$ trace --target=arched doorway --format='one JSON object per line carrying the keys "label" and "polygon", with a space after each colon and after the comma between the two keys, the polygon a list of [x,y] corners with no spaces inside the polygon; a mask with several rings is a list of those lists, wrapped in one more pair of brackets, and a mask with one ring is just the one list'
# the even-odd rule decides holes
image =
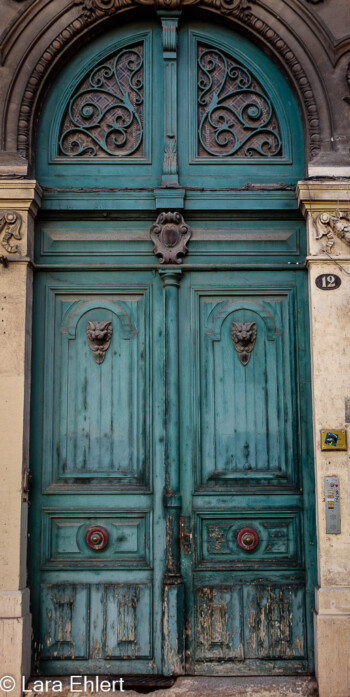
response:
{"label": "arched doorway", "polygon": [[117,27],[82,49],[61,72],[47,99],[39,123],[37,177],[44,190],[44,204],[37,224],[32,439],[33,498],[31,517],[31,582],[35,639],[35,669],[41,673],[214,674],[303,673],[313,671],[311,597],[315,582],[313,477],[311,463],[310,391],[304,225],[297,211],[293,188],[303,173],[303,133],[298,108],[291,89],[272,61],[244,37],[206,22],[181,22],[178,13],[165,13],[156,20]]}

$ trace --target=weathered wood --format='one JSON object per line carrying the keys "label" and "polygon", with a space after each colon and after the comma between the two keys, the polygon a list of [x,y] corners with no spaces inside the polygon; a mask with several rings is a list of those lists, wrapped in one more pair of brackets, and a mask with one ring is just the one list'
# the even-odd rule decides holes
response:
{"label": "weathered wood", "polygon": [[[303,171],[302,127],[294,95],[274,64],[260,50],[226,28],[198,22],[178,25],[178,14],[161,12],[159,19],[118,28],[97,38],[64,68],[45,105],[39,127],[38,177],[45,185],[44,212],[37,225],[32,461],[31,582],[39,672],[72,673],[78,660],[81,672],[180,675],[185,669],[191,673],[230,674],[312,671],[312,617],[310,611],[315,569],[313,483],[310,439],[305,228],[296,209],[294,186]],[[153,254],[149,231],[157,219],[157,227],[170,224],[156,249],[163,266]],[[183,221],[193,230],[189,249],[177,245]],[[249,529],[255,545],[239,546],[243,531]],[[71,129],[81,99],[76,147]],[[106,119],[98,133],[93,121],[97,113]],[[118,142],[108,142],[110,124]],[[92,529],[98,543],[89,544]],[[118,91],[121,106],[112,103]],[[183,255],[182,271],[175,265]]]}
{"label": "weathered wood", "polygon": [[182,272],[178,269],[159,270],[164,289],[164,339],[165,343],[164,356],[164,379],[165,393],[164,416],[165,459],[165,487],[163,500],[165,509],[166,535],[165,561],[163,587],[163,674],[181,674],[184,669],[184,592],[181,571],[180,546],[180,516],[182,501],[180,493],[180,424],[179,401],[179,319],[178,296]]}

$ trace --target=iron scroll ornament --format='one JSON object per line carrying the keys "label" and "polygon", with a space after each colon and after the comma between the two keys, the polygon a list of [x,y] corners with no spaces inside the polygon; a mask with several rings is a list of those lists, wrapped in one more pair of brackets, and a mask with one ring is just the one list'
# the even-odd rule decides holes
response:
{"label": "iron scroll ornament", "polygon": [[78,89],[71,98],[63,120],[59,143],[59,155],[71,157],[122,156],[142,155],[143,123],[143,44],[134,47],[124,49],[93,68],[87,78],[82,81]]}
{"label": "iron scroll ornament", "polygon": [[198,49],[198,120],[199,156],[230,157],[272,157],[281,155],[282,143],[278,121],[270,98],[249,69],[234,58],[226,55],[220,50],[199,44]]}

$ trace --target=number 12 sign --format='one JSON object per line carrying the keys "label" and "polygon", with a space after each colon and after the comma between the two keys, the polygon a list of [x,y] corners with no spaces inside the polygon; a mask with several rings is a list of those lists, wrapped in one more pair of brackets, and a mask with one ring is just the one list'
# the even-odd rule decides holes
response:
{"label": "number 12 sign", "polygon": [[317,287],[323,290],[330,290],[337,289],[341,285],[341,281],[340,277],[334,274],[322,274],[316,277],[315,282]]}

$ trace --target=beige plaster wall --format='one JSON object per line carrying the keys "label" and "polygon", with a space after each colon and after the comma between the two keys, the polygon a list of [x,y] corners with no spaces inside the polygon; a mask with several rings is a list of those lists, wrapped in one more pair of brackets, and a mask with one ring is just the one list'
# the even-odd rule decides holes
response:
{"label": "beige plaster wall", "polygon": [[[346,214],[350,213],[350,182],[329,180],[299,183],[299,201],[303,212],[307,218],[309,287],[312,365],[313,411],[316,484],[318,569],[318,586],[315,599],[315,644],[316,666],[320,697],[350,697],[350,560],[350,451],[321,451],[321,429],[346,429],[350,447],[350,245],[332,233],[333,238],[326,235],[317,240],[317,218],[322,213],[329,213],[337,218],[340,210]],[[341,499],[341,535],[326,534],[324,478],[331,475],[339,476]],[[324,273],[338,275],[342,285],[337,289],[326,292],[316,287],[315,280],[317,276]],[[345,225],[349,222],[343,216],[342,220]]]}
{"label": "beige plaster wall", "polygon": [[[31,263],[34,219],[40,200],[40,190],[33,181],[1,181],[0,198],[1,243],[9,229],[4,222],[3,214],[7,211],[14,211],[21,224],[19,230],[21,237],[19,241],[11,237],[8,241],[11,249],[0,248],[0,458],[1,487],[0,492],[0,676],[9,675],[16,680],[16,689],[10,692],[15,697],[21,694],[21,677],[30,675],[31,619],[29,608],[29,592],[26,586],[27,517],[27,494],[23,487],[23,474],[28,465],[31,332],[32,302],[32,267]],[[4,690],[0,690],[0,694],[5,694]]]}
{"label": "beige plaster wall", "polygon": [[[25,340],[26,312],[30,312],[31,300],[31,271],[26,263],[20,264],[9,264],[9,268],[0,267],[0,390],[1,397],[0,406],[0,432],[2,471],[2,482],[0,498],[0,563],[1,567],[0,590],[16,590],[25,587],[26,580],[24,563],[26,528],[26,502],[22,496],[22,470],[25,463],[24,442],[25,438],[23,424],[25,395],[26,344]],[[21,549],[18,543],[20,537],[22,541]]]}
{"label": "beige plaster wall", "polygon": [[[350,457],[349,452],[320,451],[321,429],[347,429],[349,438],[349,425],[345,420],[345,400],[350,398],[350,262],[342,262],[342,269],[328,259],[323,261],[309,263],[310,308],[312,327],[312,357],[315,449],[317,465],[317,477],[316,481],[318,516],[318,574],[319,586],[350,586],[349,570],[350,548]],[[341,496],[341,535],[326,535],[324,495],[324,476],[335,475],[339,477]],[[342,282],[340,288],[333,291],[322,291],[316,287],[315,278],[322,273],[339,275]]]}

